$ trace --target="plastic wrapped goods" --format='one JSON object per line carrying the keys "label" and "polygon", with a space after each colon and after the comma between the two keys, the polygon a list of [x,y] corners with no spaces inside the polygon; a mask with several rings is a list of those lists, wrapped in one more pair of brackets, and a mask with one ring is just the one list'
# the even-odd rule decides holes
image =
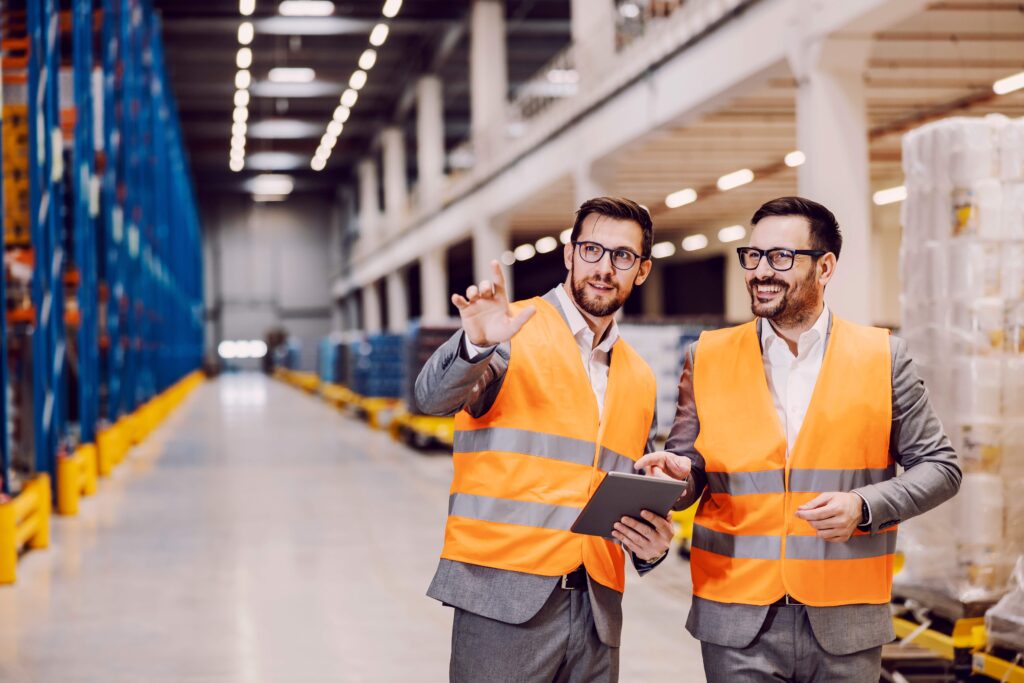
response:
{"label": "plastic wrapped goods", "polygon": [[929,389],[935,407],[959,455],[964,474],[961,490],[954,500],[901,526],[899,544],[906,565],[896,577],[896,591],[932,594],[963,603],[991,604],[1007,592],[1014,564],[1024,551],[1024,498],[1017,493],[1024,488],[1024,121],[991,116],[983,118],[954,118],[929,124],[908,133],[902,143],[907,197],[901,212],[904,228],[901,248],[903,335]]}

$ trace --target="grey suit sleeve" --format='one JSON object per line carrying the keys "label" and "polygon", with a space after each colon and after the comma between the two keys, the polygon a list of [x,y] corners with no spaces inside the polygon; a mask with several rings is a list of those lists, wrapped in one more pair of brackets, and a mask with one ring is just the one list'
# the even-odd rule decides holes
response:
{"label": "grey suit sleeve", "polygon": [[904,340],[892,336],[890,343],[892,358],[892,424],[890,440],[890,451],[895,461],[902,465],[904,472],[898,476],[881,483],[854,489],[867,503],[871,511],[871,533],[876,533],[935,507],[955,495],[959,488],[962,476],[955,452],[930,402],[928,392],[909,354]]}
{"label": "grey suit sleeve", "polygon": [[488,412],[496,399],[507,371],[510,354],[510,343],[500,344],[489,353],[472,361],[467,358],[463,338],[464,332],[459,330],[433,354],[424,366],[415,382],[414,399],[418,408],[424,413],[432,415],[453,415],[464,408],[474,417],[480,417]]}
{"label": "grey suit sleeve", "polygon": [[[631,558],[634,566],[638,574],[642,576],[663,562],[668,553],[652,563],[642,560],[631,554]],[[657,402],[655,400],[655,406],[654,413],[645,448],[645,453],[653,452],[656,448],[655,441],[657,434],[658,427]]]}
{"label": "grey suit sleeve", "polygon": [[695,449],[694,444],[699,434],[700,428],[693,388],[693,371],[695,359],[696,341],[688,347],[684,359],[684,365],[679,384],[679,395],[674,423],[664,449],[672,453],[689,458],[693,462],[686,492],[679,498],[674,506],[676,510],[686,509],[700,498],[706,485],[705,462],[703,456]]}

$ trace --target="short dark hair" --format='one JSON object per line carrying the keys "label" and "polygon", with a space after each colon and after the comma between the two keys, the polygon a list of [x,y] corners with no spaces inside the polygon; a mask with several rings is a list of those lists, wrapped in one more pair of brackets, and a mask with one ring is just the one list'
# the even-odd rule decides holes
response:
{"label": "short dark hair", "polygon": [[648,210],[632,200],[620,197],[597,197],[585,201],[576,212],[575,219],[571,234],[571,241],[575,242],[579,237],[585,218],[592,213],[611,218],[623,220],[631,220],[639,224],[642,230],[642,241],[641,258],[650,260],[653,241],[653,221]]}
{"label": "short dark hair", "polygon": [[775,199],[765,203],[756,211],[751,220],[751,225],[754,226],[764,218],[770,216],[801,216],[807,219],[810,229],[810,248],[833,253],[838,260],[842,245],[842,236],[839,225],[833,213],[823,205],[803,197],[789,196]]}

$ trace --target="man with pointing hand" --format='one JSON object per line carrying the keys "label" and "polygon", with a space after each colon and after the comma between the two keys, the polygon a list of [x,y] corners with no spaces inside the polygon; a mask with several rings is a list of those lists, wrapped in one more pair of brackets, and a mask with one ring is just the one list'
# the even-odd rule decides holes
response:
{"label": "man with pointing hand", "polygon": [[585,202],[577,212],[569,243],[563,249],[568,278],[545,295],[525,302],[509,303],[501,268],[493,262],[494,277],[451,297],[461,316],[462,328],[432,356],[417,379],[415,397],[419,407],[430,415],[456,414],[453,454],[454,470],[443,551],[428,595],[454,608],[450,680],[458,681],[617,681],[626,550],[639,573],[647,572],[665,556],[674,531],[669,520],[645,511],[643,521],[624,517],[613,532],[617,542],[570,532],[571,525],[607,471],[633,472],[635,462],[652,449],[656,389],[653,371],[620,336],[612,316],[650,273],[653,226],[648,210],[627,199],[600,197]]}
{"label": "man with pointing hand", "polygon": [[644,456],[636,467],[661,469],[667,476],[690,482],[676,509],[681,509],[700,499],[692,540],[691,565],[694,598],[686,628],[700,641],[708,681],[834,681],[876,683],[880,678],[881,646],[895,638],[889,608],[897,524],[942,503],[956,493],[962,476],[956,458],[903,341],[889,335],[888,330],[857,325],[832,315],[824,300],[825,288],[834,273],[843,241],[834,215],[823,205],[795,196],[768,201],[754,214],[749,245],[737,249],[756,319],[746,325],[705,333],[686,353],[675,423],[664,451]]}

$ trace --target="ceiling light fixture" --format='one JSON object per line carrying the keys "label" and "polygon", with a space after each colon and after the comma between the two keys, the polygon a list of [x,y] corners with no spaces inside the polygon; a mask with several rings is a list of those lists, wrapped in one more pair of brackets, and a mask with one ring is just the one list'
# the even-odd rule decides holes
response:
{"label": "ceiling light fixture", "polygon": [[244,45],[249,45],[252,41],[254,37],[254,28],[252,23],[248,21],[240,23],[237,35],[239,44]]}
{"label": "ceiling light fixture", "polygon": [[248,69],[252,64],[252,50],[247,47],[243,47],[238,50],[236,57],[236,64],[239,69]]}
{"label": "ceiling light fixture", "polygon": [[234,172],[239,172],[244,169],[244,160],[232,157],[229,162],[229,168]]}
{"label": "ceiling light fixture", "polygon": [[255,7],[255,0],[239,0],[239,11],[241,15],[246,16],[250,16],[254,13]]}
{"label": "ceiling light fixture", "polygon": [[724,227],[718,231],[718,238],[720,242],[727,243],[737,241],[744,238],[746,235],[746,228],[741,225],[734,225],[732,226]]}
{"label": "ceiling light fixture", "polygon": [[806,160],[806,155],[801,151],[797,150],[789,153],[784,157],[784,162],[787,167],[793,168],[801,166]]}
{"label": "ceiling light fixture", "polygon": [[327,128],[327,132],[333,137],[339,137],[343,129],[343,124],[333,120],[329,122]]}
{"label": "ceiling light fixture", "polygon": [[247,133],[248,129],[247,123],[243,122],[236,122],[232,124],[232,136],[242,136],[244,137]]}
{"label": "ceiling light fixture", "polygon": [[513,252],[517,261],[523,261],[531,259],[537,253],[533,244],[524,244],[517,247]]}
{"label": "ceiling light fixture", "polygon": [[237,90],[234,95],[234,105],[240,107],[244,107],[249,105],[250,99],[250,95],[248,90]]}
{"label": "ceiling light fixture", "polygon": [[349,87],[357,91],[365,86],[368,77],[366,72],[362,70],[356,70],[351,76],[349,80]]}
{"label": "ceiling light fixture", "polygon": [[342,105],[351,109],[356,103],[358,99],[358,92],[350,88],[345,90],[341,96],[340,101]]}
{"label": "ceiling light fixture", "polygon": [[389,28],[387,24],[379,23],[372,29],[369,39],[370,43],[375,47],[379,47],[384,44],[389,34]]}
{"label": "ceiling light fixture", "polygon": [[562,244],[567,244],[571,241],[572,228],[568,228],[560,232],[559,239]]}
{"label": "ceiling light fixture", "polygon": [[286,195],[291,193],[294,188],[294,180],[290,175],[284,174],[260,174],[250,181],[250,188],[253,194]]}
{"label": "ceiling light fixture", "polygon": [[268,80],[275,83],[308,83],[314,81],[316,76],[315,72],[312,68],[302,67],[274,67],[268,73]]}
{"label": "ceiling light fixture", "polygon": [[283,16],[312,17],[319,16],[329,16],[333,14],[335,10],[334,3],[326,0],[285,0],[278,5],[279,14]]}
{"label": "ceiling light fixture", "polygon": [[749,169],[743,169],[724,175],[717,180],[717,187],[722,191],[727,191],[752,182],[754,178],[754,173]]}
{"label": "ceiling light fixture", "polygon": [[708,238],[702,234],[696,234],[687,237],[682,240],[681,246],[686,251],[696,251],[705,248],[708,244]]}
{"label": "ceiling light fixture", "polygon": [[697,192],[691,188],[687,188],[670,194],[665,198],[665,203],[668,208],[677,208],[694,202],[697,198]]}
{"label": "ceiling light fixture", "polygon": [[241,107],[236,107],[233,112],[233,121],[238,122],[247,122],[248,116],[248,112],[247,108]]}
{"label": "ceiling light fixture", "polygon": [[333,120],[343,124],[349,119],[351,114],[351,110],[347,107],[343,105],[339,105],[334,111]]}
{"label": "ceiling light fixture", "polygon": [[383,16],[387,18],[394,18],[400,10],[402,5],[402,0],[386,0],[382,10]]}
{"label": "ceiling light fixture", "polygon": [[557,249],[559,242],[555,237],[545,236],[536,241],[535,248],[538,253],[544,254],[549,253]]}
{"label": "ceiling light fixture", "polygon": [[512,251],[504,251],[499,260],[503,265],[508,266],[512,266],[516,261],[516,257]]}
{"label": "ceiling light fixture", "polygon": [[367,71],[373,68],[377,60],[377,51],[371,48],[367,48],[361,55],[358,61],[359,68]]}
{"label": "ceiling light fixture", "polygon": [[654,245],[651,250],[651,256],[654,258],[665,258],[674,255],[676,251],[675,245],[671,242],[665,241],[667,242],[661,242]]}
{"label": "ceiling light fixture", "polygon": [[319,156],[315,156],[311,162],[311,167],[313,170],[318,172],[323,170],[326,166],[326,161],[323,157]]}
{"label": "ceiling light fixture", "polygon": [[874,192],[873,199],[874,204],[881,206],[904,201],[907,197],[907,192],[906,187],[902,185]]}
{"label": "ceiling light fixture", "polygon": [[995,94],[1002,95],[1008,94],[1024,87],[1024,71],[997,81],[993,84],[993,90]]}
{"label": "ceiling light fixture", "polygon": [[236,73],[235,80],[235,86],[239,89],[248,89],[251,83],[251,73],[247,70],[241,70]]}

